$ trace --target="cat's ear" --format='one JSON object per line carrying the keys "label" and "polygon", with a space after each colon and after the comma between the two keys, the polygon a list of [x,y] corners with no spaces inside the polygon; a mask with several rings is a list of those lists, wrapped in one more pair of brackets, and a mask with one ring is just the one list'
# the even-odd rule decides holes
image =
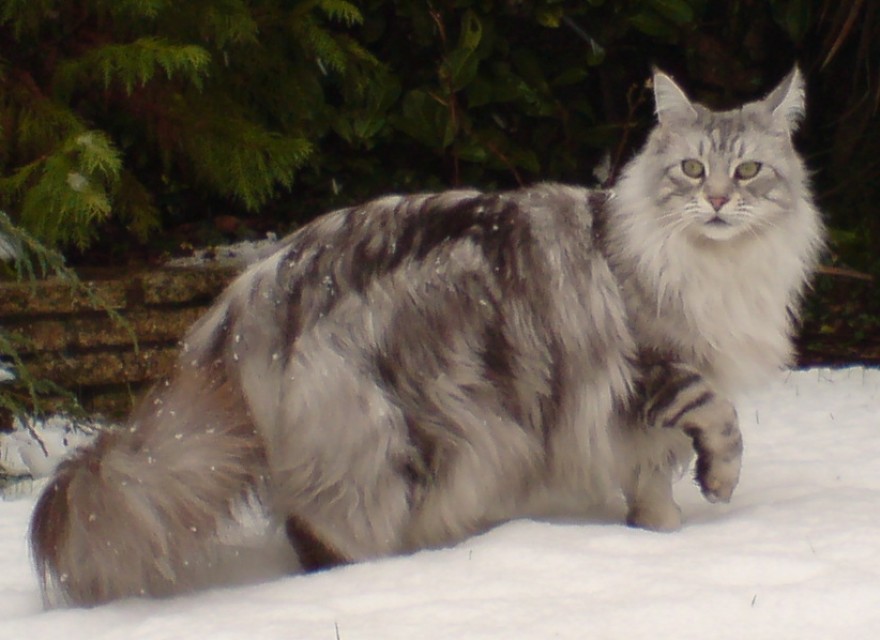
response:
{"label": "cat's ear", "polygon": [[797,129],[805,114],[805,96],[804,79],[798,68],[796,67],[760,102],[770,114],[774,126],[780,130],[792,133]]}
{"label": "cat's ear", "polygon": [[691,121],[695,120],[698,116],[696,109],[679,86],[673,81],[671,77],[655,69],[653,76],[653,89],[655,101],[655,110],[658,120],[662,124],[667,124],[672,122]]}

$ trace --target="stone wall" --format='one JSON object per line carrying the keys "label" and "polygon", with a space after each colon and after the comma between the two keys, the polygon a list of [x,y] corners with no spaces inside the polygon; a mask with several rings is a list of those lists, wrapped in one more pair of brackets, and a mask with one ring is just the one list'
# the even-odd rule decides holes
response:
{"label": "stone wall", "polygon": [[36,282],[0,282],[0,323],[6,329],[23,336],[30,344],[20,353],[34,377],[52,381],[75,393],[88,411],[118,418],[130,410],[132,403],[145,388],[168,373],[176,357],[179,341],[185,331],[216,297],[238,270],[232,267],[214,266],[187,268],[165,268],[122,273],[100,272],[83,275],[106,305],[118,312],[127,321],[125,326],[113,321],[106,312],[79,293],[73,292],[68,284],[53,279]]}

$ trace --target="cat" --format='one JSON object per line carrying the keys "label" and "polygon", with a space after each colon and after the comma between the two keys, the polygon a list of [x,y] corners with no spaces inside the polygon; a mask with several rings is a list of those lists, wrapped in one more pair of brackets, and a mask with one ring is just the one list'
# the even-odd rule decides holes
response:
{"label": "cat", "polygon": [[201,587],[224,521],[231,519],[237,503],[253,495],[287,537],[304,571],[451,544],[506,520],[549,513],[577,515],[586,507],[624,499],[629,525],[667,532],[681,527],[681,514],[671,486],[696,453],[695,478],[708,501],[729,501],[739,478],[743,442],[732,397],[789,364],[800,302],[823,246],[824,230],[791,138],[804,114],[804,81],[796,67],[767,97],[721,113],[692,102],[672,79],[658,70],[653,77],[657,124],[612,189],[595,190],[549,183],[499,193],[459,190],[409,196],[391,195],[324,215],[281,241],[271,254],[247,269],[188,333],[174,375],[145,398],[124,429],[111,431],[61,465],[35,507],[31,527],[32,552],[46,603],[88,606],[127,596],[168,596]]}

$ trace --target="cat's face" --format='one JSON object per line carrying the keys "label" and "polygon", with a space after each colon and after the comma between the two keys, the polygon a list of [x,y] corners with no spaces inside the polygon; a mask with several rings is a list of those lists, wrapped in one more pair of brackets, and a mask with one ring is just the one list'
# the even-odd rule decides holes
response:
{"label": "cat's face", "polygon": [[690,101],[668,76],[655,73],[654,86],[659,124],[652,134],[645,151],[652,160],[656,212],[664,228],[715,241],[724,241],[773,226],[791,210],[802,181],[802,169],[791,143],[791,135],[803,112],[803,83],[796,69],[765,99],[728,112],[714,112]]}

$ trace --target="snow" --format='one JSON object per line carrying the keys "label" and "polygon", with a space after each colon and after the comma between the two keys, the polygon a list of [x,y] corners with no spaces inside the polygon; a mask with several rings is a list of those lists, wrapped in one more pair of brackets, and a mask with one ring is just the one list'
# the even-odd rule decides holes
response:
{"label": "snow", "polygon": [[166,262],[166,266],[173,267],[200,267],[210,265],[241,269],[274,252],[278,247],[277,235],[271,232],[262,240],[249,240],[226,245],[219,245],[206,248],[195,249],[191,256],[174,258]]}
{"label": "snow", "polygon": [[880,370],[856,369],[796,371],[738,403],[747,445],[741,483],[730,506],[705,504],[692,482],[683,481],[675,488],[686,519],[682,531],[663,534],[625,528],[615,522],[512,522],[450,548],[340,568],[314,575],[281,577],[261,584],[214,590],[168,600],[127,600],[92,609],[43,611],[25,540],[33,496],[0,504],[0,639],[43,638],[153,640],[189,638],[318,639],[541,639],[552,638],[641,639],[875,639],[880,633]]}
{"label": "snow", "polygon": [[15,241],[11,238],[1,233],[0,234],[0,262],[6,262],[11,261],[19,254],[19,250]]}
{"label": "snow", "polygon": [[29,419],[25,425],[17,416],[11,433],[0,433],[0,471],[11,476],[27,476],[34,479],[49,477],[58,463],[76,448],[87,445],[97,434],[101,426],[93,422],[84,420],[76,420],[59,415],[41,419]]}

